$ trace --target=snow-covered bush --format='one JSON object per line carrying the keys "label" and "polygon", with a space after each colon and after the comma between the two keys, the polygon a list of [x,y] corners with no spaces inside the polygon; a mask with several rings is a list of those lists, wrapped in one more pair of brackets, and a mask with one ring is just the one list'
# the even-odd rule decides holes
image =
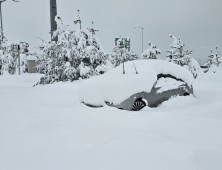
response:
{"label": "snow-covered bush", "polygon": [[5,39],[1,42],[0,61],[1,59],[0,66],[0,73],[1,75],[8,74],[15,74],[16,70],[16,58],[15,49],[13,49],[12,43],[8,41]]}
{"label": "snow-covered bush", "polygon": [[192,51],[185,50],[184,48],[185,44],[182,44],[181,39],[180,37],[176,38],[176,37],[170,34],[169,36],[173,39],[173,44],[170,46],[171,50],[168,50],[167,53],[166,60],[170,62],[172,62],[188,69],[193,75],[195,79],[201,71],[200,65],[199,64],[195,59],[190,56],[192,53]]}
{"label": "snow-covered bush", "polygon": [[[71,30],[66,26],[63,23],[60,17],[56,15],[55,20],[58,26],[56,31],[54,32],[53,37],[58,36],[58,42],[48,42],[44,43],[42,50],[45,61],[39,61],[36,67],[40,69],[43,64],[45,64],[45,76],[41,78],[41,80],[36,84],[45,84],[52,83],[56,81],[72,81],[77,80],[81,78],[88,78],[92,76],[98,75],[103,73],[110,69],[110,63],[108,59],[102,49],[102,47],[98,39],[95,35],[95,30],[93,28],[89,29],[83,29]],[[100,68],[104,68],[103,70]]]}
{"label": "snow-covered bush", "polygon": [[12,43],[9,41],[5,39],[1,42],[0,49],[0,75],[9,74],[14,74],[17,72],[18,66],[18,48],[20,48],[20,65],[21,73],[27,72],[27,66],[26,57],[28,53],[28,50],[29,44],[25,42],[18,42]]}
{"label": "snow-covered bush", "polygon": [[142,59],[159,59],[158,56],[160,53],[161,55],[161,50],[156,47],[156,45],[154,45],[150,42],[148,43],[149,47],[149,48],[145,50],[142,54]]}
{"label": "snow-covered bush", "polygon": [[125,46],[124,42],[122,38],[120,38],[119,40],[118,38],[117,44],[113,49],[113,53],[111,55],[111,61],[115,68],[116,67],[120,65],[120,64],[125,62],[134,60],[138,59],[138,56],[131,51],[127,51],[129,50],[125,48]]}

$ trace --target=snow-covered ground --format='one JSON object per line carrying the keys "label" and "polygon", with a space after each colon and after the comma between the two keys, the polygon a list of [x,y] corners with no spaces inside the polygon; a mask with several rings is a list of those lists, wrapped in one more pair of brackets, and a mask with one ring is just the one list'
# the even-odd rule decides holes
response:
{"label": "snow-covered ground", "polygon": [[222,76],[222,70],[218,70],[215,74],[211,73],[203,75],[196,80],[194,84],[194,93],[196,98],[192,96],[184,97],[177,97],[165,102],[159,108],[150,108],[146,107],[142,110],[138,112],[132,112],[120,110],[108,106],[101,108],[91,108],[79,103],[78,93],[79,82],[55,83],[57,84],[32,87],[39,79],[41,75],[37,74],[28,74],[9,76],[0,76],[0,170],[149,170],[221,170],[222,166]]}

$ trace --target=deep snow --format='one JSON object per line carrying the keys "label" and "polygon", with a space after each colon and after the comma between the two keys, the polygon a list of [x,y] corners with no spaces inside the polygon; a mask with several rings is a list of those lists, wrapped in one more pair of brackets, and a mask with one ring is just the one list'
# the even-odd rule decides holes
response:
{"label": "deep snow", "polygon": [[108,106],[101,108],[91,108],[79,103],[78,92],[80,81],[71,83],[59,83],[48,85],[32,87],[39,79],[41,75],[37,74],[28,74],[9,76],[0,76],[0,170],[101,170],[146,170],[150,169],[155,170],[221,170],[222,164],[222,71],[218,69],[218,72],[201,75],[193,84],[196,98],[192,96],[184,97],[177,97],[165,102],[159,108],[150,108],[146,107],[142,110],[138,112],[134,112],[119,110]]}

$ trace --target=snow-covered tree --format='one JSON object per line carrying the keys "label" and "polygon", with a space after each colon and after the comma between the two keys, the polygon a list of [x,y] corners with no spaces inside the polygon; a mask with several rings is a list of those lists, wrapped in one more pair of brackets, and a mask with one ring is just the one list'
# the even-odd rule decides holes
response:
{"label": "snow-covered tree", "polygon": [[218,49],[217,45],[216,48],[216,52],[215,56],[216,62],[217,67],[218,67],[222,66],[222,57],[219,52]]}
{"label": "snow-covered tree", "polygon": [[[55,16],[55,20],[58,26],[56,30],[53,35],[54,37],[58,36],[58,42],[45,42],[42,49],[44,57],[46,61],[44,61],[46,67],[45,72],[45,76],[41,78],[41,80],[36,84],[45,84],[52,83],[56,81],[72,81],[77,80],[81,78],[88,78],[97,75],[102,74],[108,70],[110,66],[106,67],[107,63],[109,64],[108,59],[103,51],[99,40],[95,35],[95,31],[99,31],[93,29],[93,22],[91,29],[83,29],[71,30],[63,24],[62,20],[59,16]],[[38,67],[43,64],[42,61],[36,66]],[[103,66],[104,70],[98,69]],[[77,21],[81,23],[80,17]]]}
{"label": "snow-covered tree", "polygon": [[125,62],[134,60],[138,59],[138,56],[131,51],[128,51],[125,47],[124,41],[125,42],[122,38],[119,38],[117,42],[117,44],[113,49],[113,53],[111,55],[111,61],[115,68],[116,67],[120,65],[120,64]]}
{"label": "snow-covered tree", "polygon": [[14,74],[16,71],[16,67],[15,60],[17,59],[14,59],[13,54],[15,54],[13,49],[12,47],[12,43],[8,41],[5,39],[3,39],[3,41],[1,43],[0,49],[1,47],[0,54],[0,73],[1,75],[8,74]]}
{"label": "snow-covered tree", "polygon": [[30,54],[29,51],[28,47],[29,49],[29,44],[26,42],[21,42],[19,43],[20,49],[20,65],[21,73],[24,73],[28,72],[27,59],[26,61],[27,56]]}
{"label": "snow-covered tree", "polygon": [[171,34],[169,35],[173,40],[173,44],[170,46],[171,50],[168,50],[167,53],[166,60],[170,62],[172,62],[188,69],[193,75],[195,79],[201,71],[200,65],[199,64],[195,59],[190,56],[192,53],[192,51],[185,50],[185,44],[182,44],[181,38],[179,37],[177,38]]}
{"label": "snow-covered tree", "polygon": [[217,67],[221,67],[222,65],[222,56],[220,56],[220,54],[218,50],[218,48],[216,45],[216,53],[214,54],[212,49],[211,52],[211,53],[208,57],[207,62],[203,65],[207,67],[207,70],[206,68],[205,72],[212,71],[215,73],[217,69]]}
{"label": "snow-covered tree", "polygon": [[28,47],[29,47],[28,43],[24,42],[20,42],[16,41],[15,43],[11,43],[11,42],[4,38],[0,46],[0,75],[9,74],[14,74],[17,72],[18,68],[18,53],[20,47],[20,68],[22,73],[27,72],[27,66],[26,57],[28,53]]}
{"label": "snow-covered tree", "polygon": [[156,45],[154,45],[150,42],[148,43],[149,47],[149,48],[145,50],[142,54],[142,59],[159,59],[158,56],[160,53],[161,55],[161,50],[156,47]]}
{"label": "snow-covered tree", "polygon": [[33,52],[35,53],[31,53],[28,55],[34,56],[36,58],[35,63],[35,71],[36,73],[45,74],[46,66],[46,61],[42,55],[43,54],[39,53]]}

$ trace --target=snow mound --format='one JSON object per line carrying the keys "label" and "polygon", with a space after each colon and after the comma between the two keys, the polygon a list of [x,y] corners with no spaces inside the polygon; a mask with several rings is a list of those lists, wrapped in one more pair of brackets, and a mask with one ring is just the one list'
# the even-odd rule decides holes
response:
{"label": "snow mound", "polygon": [[156,83],[155,88],[159,88],[161,89],[157,90],[157,93],[161,93],[165,91],[176,89],[179,88],[177,87],[185,84],[185,83],[181,81],[178,81],[172,78],[161,78],[157,81],[157,85]]}
{"label": "snow mound", "polygon": [[160,60],[138,60],[134,61],[130,61],[124,64],[125,70],[125,74],[123,74],[123,64],[107,72],[106,74],[95,77],[89,79],[84,81],[80,86],[79,91],[79,98],[80,102],[90,105],[97,106],[104,106],[106,101],[115,105],[120,104],[120,103],[134,94],[140,92],[145,92],[149,93],[156,82],[158,74],[162,74],[166,75],[169,74],[177,78],[182,80],[191,86],[193,82],[193,75],[189,71],[182,67],[172,63],[166,61]]}
{"label": "snow mound", "polygon": [[26,59],[29,60],[37,60],[37,57],[33,56],[34,55],[29,55],[29,57],[28,55]]}

